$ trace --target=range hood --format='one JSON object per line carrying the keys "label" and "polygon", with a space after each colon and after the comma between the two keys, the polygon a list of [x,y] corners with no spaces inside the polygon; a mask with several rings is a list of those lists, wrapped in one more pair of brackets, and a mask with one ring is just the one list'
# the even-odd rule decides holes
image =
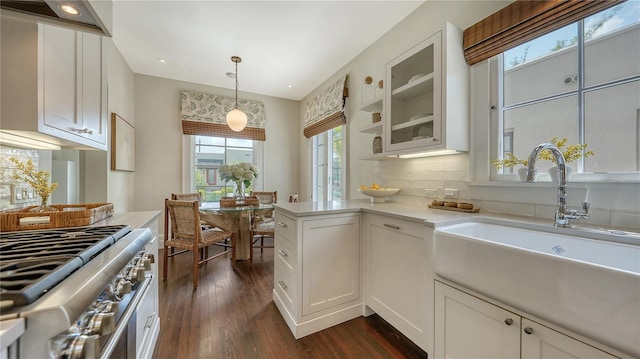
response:
{"label": "range hood", "polygon": [[[0,6],[3,16],[7,16],[34,21],[48,23],[60,26],[72,28],[76,30],[95,33],[106,36],[111,36],[112,32],[113,12],[112,4],[111,0],[0,0]],[[69,7],[75,10],[76,14],[69,13],[62,10]]]}

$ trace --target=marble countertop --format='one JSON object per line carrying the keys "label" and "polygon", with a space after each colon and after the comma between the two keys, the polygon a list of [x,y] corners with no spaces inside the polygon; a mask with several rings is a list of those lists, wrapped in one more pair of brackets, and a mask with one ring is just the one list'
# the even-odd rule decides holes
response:
{"label": "marble countertop", "polygon": [[132,228],[140,228],[147,227],[150,223],[159,218],[161,211],[137,211],[135,212],[125,212],[115,213],[110,217],[98,222],[92,224],[92,226],[124,225],[128,225]]}
{"label": "marble countertop", "polygon": [[358,212],[365,212],[389,216],[411,221],[422,222],[432,227],[466,221],[471,218],[476,218],[485,214],[480,213],[470,213],[440,210],[428,208],[427,203],[423,206],[395,202],[373,203],[370,200],[364,199],[362,200],[354,200],[327,202],[277,203],[273,206],[278,210],[284,213],[298,217],[326,214]]}
{"label": "marble countertop", "polygon": [[0,321],[0,351],[4,350],[10,345],[18,339],[25,331],[25,320],[22,318],[13,319]]}
{"label": "marble countertop", "polygon": [[420,222],[430,227],[437,227],[465,222],[471,219],[493,219],[508,220],[516,222],[524,222],[532,224],[549,225],[553,228],[553,219],[545,219],[529,217],[508,215],[488,212],[471,213],[442,210],[429,208],[428,204],[422,205],[417,205],[394,202],[374,203],[367,199],[353,200],[326,202],[274,203],[275,209],[291,216],[300,217],[318,215],[357,212],[373,213],[410,221]]}

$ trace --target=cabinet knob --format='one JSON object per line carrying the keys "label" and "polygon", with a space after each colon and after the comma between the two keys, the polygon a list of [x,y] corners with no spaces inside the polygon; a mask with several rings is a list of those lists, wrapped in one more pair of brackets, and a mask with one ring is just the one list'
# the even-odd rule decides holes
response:
{"label": "cabinet knob", "polygon": [[533,333],[533,329],[530,327],[525,327],[524,330],[525,333],[530,335],[531,334]]}
{"label": "cabinet knob", "polygon": [[513,319],[511,318],[506,318],[508,319],[504,319],[506,320],[504,321],[506,325],[511,326],[513,323]]}
{"label": "cabinet knob", "polygon": [[278,222],[278,225],[284,228],[288,227],[287,226],[287,225],[281,222]]}
{"label": "cabinet knob", "polygon": [[287,257],[288,255],[285,251],[281,250],[278,250],[279,255],[283,257]]}

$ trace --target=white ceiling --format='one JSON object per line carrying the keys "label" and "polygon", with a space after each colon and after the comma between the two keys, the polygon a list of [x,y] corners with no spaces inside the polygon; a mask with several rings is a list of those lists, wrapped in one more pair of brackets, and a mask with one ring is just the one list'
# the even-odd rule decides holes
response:
{"label": "white ceiling", "polygon": [[[144,74],[225,88],[235,88],[235,81],[225,74],[236,70],[230,56],[239,55],[243,60],[238,66],[239,91],[255,93],[296,100],[302,99],[424,2],[424,0],[398,1],[246,1],[124,0],[115,0],[113,40],[134,73]],[[158,62],[159,57],[166,63]]]}

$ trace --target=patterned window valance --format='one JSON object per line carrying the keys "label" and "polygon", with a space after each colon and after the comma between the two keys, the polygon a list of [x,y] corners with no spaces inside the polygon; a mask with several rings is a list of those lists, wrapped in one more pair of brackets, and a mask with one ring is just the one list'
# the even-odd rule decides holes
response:
{"label": "patterned window valance", "polygon": [[186,135],[203,135],[255,140],[265,141],[265,116],[264,103],[257,101],[238,99],[238,106],[247,116],[248,120],[246,128],[239,132],[236,132],[230,129],[226,122],[226,113],[235,108],[235,98],[226,97],[191,91],[182,90],[181,93],[181,109],[183,133]]}
{"label": "patterned window valance", "polygon": [[468,28],[464,32],[463,46],[465,58],[468,64],[472,65],[541,36],[596,13],[624,1],[625,0],[541,0],[537,1],[525,0],[518,0]]}
{"label": "patterned window valance", "polygon": [[345,100],[348,96],[348,90],[346,86],[346,82],[348,75],[343,78],[341,78],[320,94],[306,104],[304,131],[305,137],[309,138],[323,132],[347,123],[344,113]]}

